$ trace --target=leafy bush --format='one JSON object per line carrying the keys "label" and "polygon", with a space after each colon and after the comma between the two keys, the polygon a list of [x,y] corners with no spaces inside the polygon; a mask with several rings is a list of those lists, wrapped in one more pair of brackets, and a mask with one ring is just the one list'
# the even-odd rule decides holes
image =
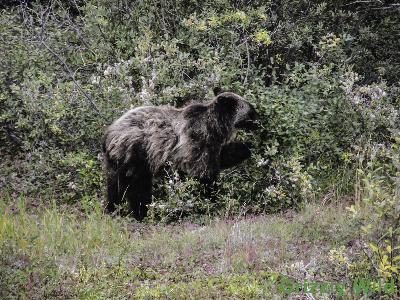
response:
{"label": "leafy bush", "polygon": [[331,254],[331,260],[335,262],[336,268],[340,269],[352,279],[361,278],[372,278],[371,289],[378,293],[383,292],[382,287],[390,283],[393,291],[400,289],[398,277],[400,269],[400,217],[399,177],[400,173],[399,154],[400,139],[398,131],[394,136],[395,142],[389,145],[377,144],[371,144],[364,146],[357,157],[359,164],[355,203],[347,208],[349,213],[357,227],[358,238],[362,252],[352,256],[343,246],[339,249],[332,249]]}
{"label": "leafy bush", "polygon": [[[338,1],[332,2],[302,0],[295,3],[291,1],[192,1],[190,6],[184,1],[144,2],[86,1],[64,3],[60,1],[22,3],[1,8],[0,35],[3,41],[0,59],[4,64],[0,76],[0,154],[5,162],[0,174],[0,183],[19,193],[50,195],[69,202],[84,197],[102,198],[104,193],[100,155],[100,138],[105,127],[129,108],[145,104],[169,104],[180,106],[192,100],[202,101],[212,96],[212,89],[217,86],[242,94],[257,107],[263,128],[251,137],[254,143],[253,156],[248,163],[224,173],[217,185],[220,199],[214,206],[198,197],[200,187],[191,180],[177,180],[158,182],[159,188],[169,191],[155,200],[152,210],[154,219],[175,219],[179,216],[202,213],[236,214],[247,212],[276,211],[284,208],[298,206],[301,201],[321,194],[356,168],[351,158],[357,150],[352,146],[368,140],[381,143],[392,141],[391,132],[399,127],[399,59],[395,31],[399,26],[389,4]],[[342,192],[348,192],[354,181],[348,180]]]}

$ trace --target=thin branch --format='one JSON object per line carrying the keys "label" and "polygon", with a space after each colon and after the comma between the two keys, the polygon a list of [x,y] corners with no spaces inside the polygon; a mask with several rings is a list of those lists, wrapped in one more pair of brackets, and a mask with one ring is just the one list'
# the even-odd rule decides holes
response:
{"label": "thin branch", "polygon": [[11,140],[18,146],[22,146],[23,142],[21,138],[16,135],[16,134],[12,132],[12,129],[7,125],[3,125],[1,129],[9,138]]}
{"label": "thin branch", "polygon": [[245,41],[247,57],[247,65],[246,74],[244,79],[243,84],[247,84],[247,83],[249,72],[251,60],[250,59],[250,54],[248,44],[248,40],[246,37]]}
{"label": "thin branch", "polygon": [[369,9],[371,10],[392,10],[390,9],[396,10],[400,10],[400,3],[398,4],[393,4],[389,6],[385,7],[375,7]]}
{"label": "thin branch", "polygon": [[41,43],[63,66],[65,70],[73,81],[76,86],[89,102],[95,111],[100,115],[100,111],[90,95],[83,89],[79,83],[75,78],[74,74],[66,62],[61,58],[59,54],[58,54],[52,49],[42,40]]}
{"label": "thin branch", "polygon": [[[85,40],[78,26],[76,26],[74,21],[71,19],[70,15],[66,9],[65,8],[62,2],[56,1],[58,2],[60,7],[64,12],[69,22],[69,25],[72,27],[80,41],[83,43],[87,50],[91,52],[94,57],[96,57],[97,56],[95,52],[91,49],[89,45]],[[80,11],[79,7],[76,2],[75,0],[72,0],[77,10]]]}
{"label": "thin branch", "polygon": [[346,4],[342,5],[342,7],[349,6],[356,4],[374,3],[377,2],[382,3],[382,1],[370,0],[358,0],[360,1],[356,1]]}
{"label": "thin branch", "polygon": [[[90,95],[85,91],[76,79],[74,73],[63,58],[52,49],[48,45],[44,40],[45,34],[45,29],[48,19],[53,7],[54,1],[51,1],[50,4],[41,15],[41,16],[33,10],[31,11],[36,14],[36,15],[41,22],[41,30],[40,34],[39,39],[40,44],[44,46],[47,50],[50,53],[61,63],[64,69],[72,80],[76,86],[88,101],[97,114],[101,115],[100,111]],[[27,5],[23,6],[21,3],[20,9],[21,7],[24,23],[25,23],[26,17],[25,11],[31,9]],[[30,31],[30,27],[25,24],[26,28]]]}

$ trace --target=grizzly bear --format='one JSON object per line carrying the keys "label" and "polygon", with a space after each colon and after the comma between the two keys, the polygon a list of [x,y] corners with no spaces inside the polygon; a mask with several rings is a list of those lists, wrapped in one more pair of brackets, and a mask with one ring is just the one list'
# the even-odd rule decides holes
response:
{"label": "grizzly bear", "polygon": [[171,106],[142,106],[129,110],[106,129],[103,139],[103,148],[107,178],[108,199],[106,210],[111,213],[115,211],[116,205],[120,205],[123,200],[128,200],[129,210],[138,221],[142,220],[147,214],[147,206],[151,201],[153,176],[157,176],[162,168],[168,164],[180,172],[196,178],[206,184],[212,183],[216,180],[220,170],[235,166],[251,156],[248,143],[236,142],[230,142],[237,129],[252,130],[256,129],[256,111],[251,104],[238,95],[230,92],[223,92],[210,101],[204,103],[190,104],[181,108],[175,108]]}

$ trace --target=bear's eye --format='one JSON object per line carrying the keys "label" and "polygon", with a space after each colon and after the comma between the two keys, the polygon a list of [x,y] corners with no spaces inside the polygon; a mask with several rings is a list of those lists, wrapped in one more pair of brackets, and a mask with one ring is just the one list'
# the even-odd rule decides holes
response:
{"label": "bear's eye", "polygon": [[190,132],[189,136],[191,140],[196,141],[200,140],[201,136],[201,133],[198,131],[193,130],[193,131]]}

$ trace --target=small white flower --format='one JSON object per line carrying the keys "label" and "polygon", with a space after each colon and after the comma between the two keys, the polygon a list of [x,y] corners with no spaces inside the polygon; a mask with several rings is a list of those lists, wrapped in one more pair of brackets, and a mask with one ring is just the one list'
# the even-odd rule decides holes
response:
{"label": "small white flower", "polygon": [[258,161],[257,164],[258,167],[262,167],[268,165],[269,161],[268,159],[262,159]]}
{"label": "small white flower", "polygon": [[113,74],[114,72],[113,68],[112,66],[108,66],[106,70],[104,72],[104,76],[108,76]]}
{"label": "small white flower", "polygon": [[92,79],[91,83],[95,85],[98,85],[100,82],[100,76],[93,76]]}

